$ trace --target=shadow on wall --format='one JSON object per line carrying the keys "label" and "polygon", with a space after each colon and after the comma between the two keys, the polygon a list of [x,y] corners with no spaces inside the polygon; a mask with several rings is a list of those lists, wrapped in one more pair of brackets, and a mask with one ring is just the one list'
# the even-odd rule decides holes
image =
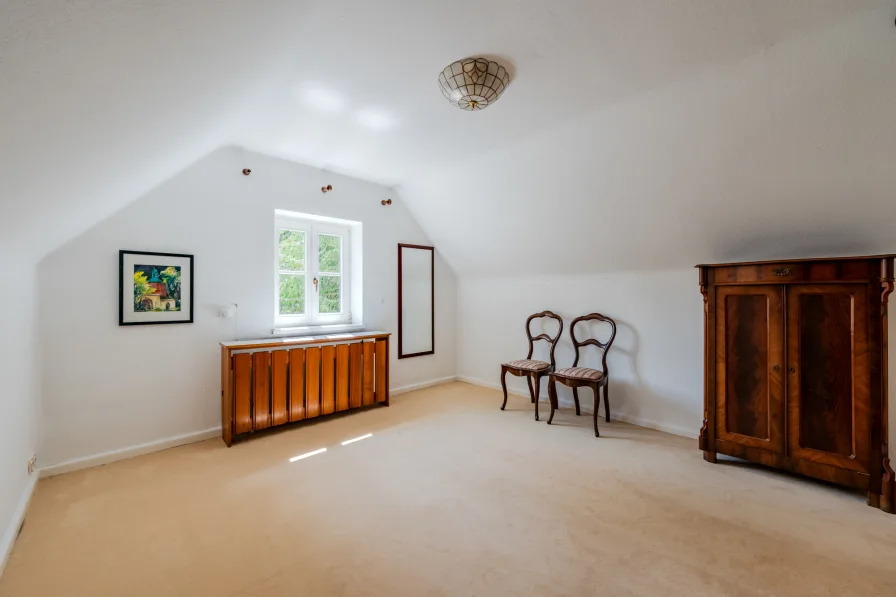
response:
{"label": "shadow on wall", "polygon": [[[795,229],[791,224],[779,229],[765,230],[759,233],[752,229],[737,232],[726,237],[724,241],[713,247],[712,254],[716,255],[719,262],[736,262],[772,259],[794,259],[802,257],[828,257],[834,255],[859,255],[886,252],[886,248],[869,246],[861,229],[852,227],[847,223],[839,223],[840,228],[820,234],[817,229],[810,226],[803,230]],[[771,221],[770,225],[781,225]]]}
{"label": "shadow on wall", "polygon": [[[686,428],[668,422],[688,420],[694,416],[688,404],[692,397],[686,391],[650,383],[642,377],[639,357],[642,353],[641,339],[637,328],[627,321],[616,319],[617,334],[608,354],[609,389],[611,419],[625,421],[696,438],[700,427]],[[556,368],[571,367],[576,357],[569,330],[572,318],[564,318],[564,329],[555,352]],[[579,341],[596,337],[604,343],[609,336],[610,325],[604,323],[584,322],[576,325],[576,336]],[[580,347],[579,366],[602,370],[602,350],[593,346]],[[573,389],[557,383],[558,404],[561,409],[574,409]],[[583,415],[593,413],[594,400],[591,391],[582,387],[578,394]],[[526,394],[528,390],[523,379],[507,375],[508,390]],[[532,358],[546,361],[550,361],[549,346],[544,342],[536,342]],[[542,329],[549,334],[556,333],[556,324],[552,322],[542,327],[533,326],[533,335],[540,334]],[[543,405],[548,403],[547,380],[543,378],[540,390],[540,399]],[[659,417],[655,409],[658,404],[663,404],[663,412]],[[602,402],[598,412],[604,416]],[[586,420],[585,426],[592,424]]]}

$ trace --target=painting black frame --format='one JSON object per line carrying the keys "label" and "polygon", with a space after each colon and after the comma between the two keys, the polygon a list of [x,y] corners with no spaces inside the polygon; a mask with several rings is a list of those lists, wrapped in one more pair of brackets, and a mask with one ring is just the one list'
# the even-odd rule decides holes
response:
{"label": "painting black frame", "polygon": [[[185,254],[126,250],[119,250],[119,299],[118,303],[119,311],[119,326],[150,325],[194,323],[194,285],[195,284],[194,255]],[[172,257],[188,259],[189,263],[190,276],[189,289],[189,319],[168,321],[124,322],[124,259],[125,255],[144,255],[156,257]]]}

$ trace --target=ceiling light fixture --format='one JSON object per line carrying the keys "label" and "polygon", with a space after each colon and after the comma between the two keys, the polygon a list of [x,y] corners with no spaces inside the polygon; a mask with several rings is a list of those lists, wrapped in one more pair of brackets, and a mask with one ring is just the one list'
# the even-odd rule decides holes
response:
{"label": "ceiling light fixture", "polygon": [[468,111],[482,110],[498,100],[509,83],[509,74],[506,68],[494,61],[479,57],[457,61],[444,68],[439,77],[439,85],[444,96],[455,106]]}

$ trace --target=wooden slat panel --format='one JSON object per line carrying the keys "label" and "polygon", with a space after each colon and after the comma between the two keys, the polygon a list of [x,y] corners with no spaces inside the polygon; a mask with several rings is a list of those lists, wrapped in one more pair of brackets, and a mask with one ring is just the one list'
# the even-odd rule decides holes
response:
{"label": "wooden slat panel", "polygon": [[364,406],[374,404],[374,370],[375,348],[374,342],[363,342],[363,394],[362,403]]}
{"label": "wooden slat panel", "polygon": [[270,403],[270,372],[271,352],[258,352],[253,354],[253,381],[254,421],[254,429],[258,430],[270,427],[271,423],[270,414],[271,414]]}
{"label": "wooden slat panel", "polygon": [[305,408],[304,404],[305,396],[305,349],[303,348],[289,350],[289,421],[297,421],[305,418]]}
{"label": "wooden slat panel", "polygon": [[387,384],[388,380],[387,370],[389,354],[388,353],[386,340],[379,339],[375,341],[375,359],[376,393],[375,398],[376,402],[386,402],[388,398]]}
{"label": "wooden slat panel", "polygon": [[349,344],[336,345],[336,411],[348,410],[349,406]]}
{"label": "wooden slat panel", "polygon": [[350,363],[349,367],[350,371],[349,408],[359,408],[362,404],[362,343],[354,343],[349,345],[350,359]]}
{"label": "wooden slat panel", "polygon": [[287,379],[288,359],[289,353],[285,350],[279,350],[271,353],[272,364],[271,377],[272,389],[271,387],[272,425],[281,425],[288,422],[287,398]]}
{"label": "wooden slat panel", "polygon": [[228,447],[232,445],[233,423],[233,400],[231,379],[232,373],[232,362],[229,349],[221,347],[221,395],[222,417],[222,439]]}
{"label": "wooden slat panel", "polygon": [[251,403],[251,374],[252,364],[251,355],[246,353],[233,355],[234,389],[234,434],[243,434],[252,430],[252,419],[250,407]]}
{"label": "wooden slat panel", "polygon": [[305,396],[305,417],[310,418],[317,417],[320,413],[320,359],[321,351],[320,347],[310,347],[306,349],[306,366],[305,373],[306,381],[305,385],[306,389]]}
{"label": "wooden slat panel", "polygon": [[321,414],[330,414],[335,412],[335,345],[326,345],[321,348]]}

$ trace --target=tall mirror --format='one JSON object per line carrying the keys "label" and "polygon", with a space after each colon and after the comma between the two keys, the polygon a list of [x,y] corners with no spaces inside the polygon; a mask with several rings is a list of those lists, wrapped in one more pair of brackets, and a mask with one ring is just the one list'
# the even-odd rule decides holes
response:
{"label": "tall mirror", "polygon": [[399,312],[398,343],[399,359],[434,354],[434,247],[399,243],[398,248],[398,299]]}

